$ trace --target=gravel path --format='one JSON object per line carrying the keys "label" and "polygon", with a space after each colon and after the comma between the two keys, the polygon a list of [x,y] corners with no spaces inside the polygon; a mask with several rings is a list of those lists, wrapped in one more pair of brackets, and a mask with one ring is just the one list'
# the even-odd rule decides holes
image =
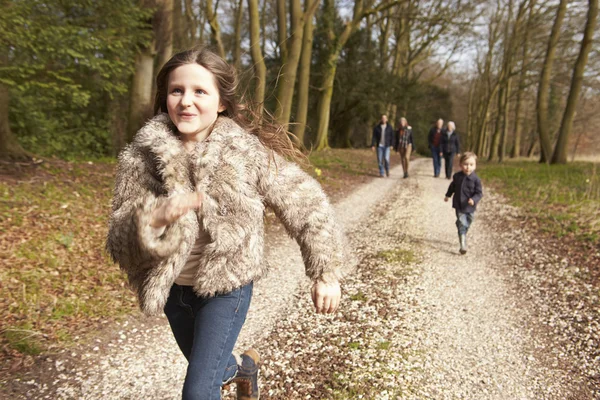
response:
{"label": "gravel path", "polygon": [[[571,359],[554,357],[561,351],[553,347],[551,334],[537,334],[542,329],[532,316],[535,312],[521,298],[505,268],[509,257],[498,249],[498,236],[485,221],[499,217],[486,210],[486,203],[497,198],[488,191],[470,233],[470,249],[466,256],[457,255],[458,243],[451,205],[442,201],[449,181],[430,177],[430,159],[413,161],[411,179],[400,179],[401,169],[395,168],[390,179],[375,179],[336,205],[338,216],[348,232],[351,245],[360,263],[345,282],[342,308],[336,315],[327,317],[313,314],[297,245],[276,229],[268,237],[268,260],[274,268],[269,277],[257,283],[249,316],[238,343],[239,350],[251,345],[259,349],[264,359],[262,385],[264,399],[424,399],[592,399],[595,394],[580,388],[581,378],[566,374]],[[81,346],[52,358],[35,368],[35,374],[44,374],[44,379],[28,378],[11,386],[17,391],[10,398],[85,399],[178,399],[186,366],[164,318],[144,319],[138,317],[109,328],[93,347]],[[228,391],[224,398],[234,398]]]}

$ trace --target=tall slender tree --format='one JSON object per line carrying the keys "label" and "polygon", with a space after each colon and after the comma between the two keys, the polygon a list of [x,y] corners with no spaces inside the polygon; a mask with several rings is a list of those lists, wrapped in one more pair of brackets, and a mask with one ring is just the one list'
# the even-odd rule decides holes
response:
{"label": "tall slender tree", "polygon": [[[303,145],[304,143],[307,119],[308,109],[312,52],[314,29],[313,15],[306,19],[304,26],[303,42],[300,62],[299,66],[297,91],[298,93],[297,99],[296,122],[294,126],[293,131],[299,143]],[[305,2],[305,11],[310,3],[310,2],[307,0]]]}
{"label": "tall slender tree", "polygon": [[248,0],[248,8],[250,23],[250,51],[254,69],[254,78],[255,82],[254,89],[254,101],[262,114],[265,95],[266,81],[266,65],[261,47],[260,30],[261,32],[259,15],[258,0]]}
{"label": "tall slender tree", "polygon": [[537,126],[539,135],[541,150],[541,155],[540,162],[549,162],[552,154],[552,144],[549,130],[548,111],[548,98],[553,65],[557,47],[560,36],[560,32],[564,18],[566,14],[568,0],[560,0],[549,39],[545,58],[540,76],[537,99]]}
{"label": "tall slender tree", "polygon": [[530,46],[531,26],[533,23],[533,17],[535,12],[536,0],[531,0],[529,6],[528,15],[528,19],[524,27],[524,32],[522,45],[521,68],[518,81],[516,98],[515,103],[515,113],[514,117],[515,123],[513,148],[512,146],[511,157],[514,158],[521,156],[521,140],[523,125],[522,114],[523,116],[523,100],[525,89],[527,85],[527,74],[529,66]]}
{"label": "tall slender tree", "polygon": [[174,33],[173,29],[174,9],[174,0],[160,0],[158,4],[157,19],[158,17],[157,26],[157,65],[159,69],[170,59],[173,53],[173,39]]}
{"label": "tall slender tree", "polygon": [[275,116],[279,123],[287,127],[290,119],[297,71],[303,44],[304,24],[312,17],[318,5],[318,0],[311,0],[308,4],[307,10],[303,12],[301,5],[300,0],[290,0],[291,5],[290,10],[290,19],[291,23],[290,36],[285,44],[287,57],[285,63],[282,65],[280,74],[277,81],[277,104]]}
{"label": "tall slender tree", "polygon": [[[217,10],[213,8],[213,0],[205,0],[205,13],[208,20],[211,31],[211,40],[212,44],[216,47],[218,54],[224,59],[226,55],[225,49],[222,38],[220,25],[217,16]],[[218,0],[217,3],[218,6]]]}
{"label": "tall slender tree", "polygon": [[584,33],[579,54],[573,69],[573,76],[565,110],[563,116],[557,141],[551,163],[554,164],[563,164],[567,162],[567,152],[568,140],[572,129],[573,121],[583,81],[585,68],[587,64],[589,53],[592,47],[593,38],[598,16],[598,0],[589,0],[589,5],[586,26],[585,24]]}
{"label": "tall slender tree", "polygon": [[[320,89],[318,108],[318,125],[316,135],[316,149],[320,150],[329,148],[328,133],[333,86],[339,58],[342,50],[352,34],[356,31],[363,19],[368,15],[378,13],[396,5],[396,1],[381,3],[373,8],[366,8],[364,5],[364,0],[355,0],[352,18],[345,23],[342,32],[337,35],[333,30],[333,23],[328,34],[332,40],[322,67],[322,81]],[[325,1],[327,7],[334,7],[332,0]]]}

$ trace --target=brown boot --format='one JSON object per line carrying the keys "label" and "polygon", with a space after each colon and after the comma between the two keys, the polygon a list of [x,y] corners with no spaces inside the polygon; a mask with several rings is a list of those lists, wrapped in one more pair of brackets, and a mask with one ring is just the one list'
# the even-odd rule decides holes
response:
{"label": "brown boot", "polygon": [[237,385],[237,400],[259,400],[260,392],[258,385],[258,380],[260,357],[257,351],[253,349],[249,349],[242,354],[242,362],[240,366],[238,366],[238,372],[233,380]]}

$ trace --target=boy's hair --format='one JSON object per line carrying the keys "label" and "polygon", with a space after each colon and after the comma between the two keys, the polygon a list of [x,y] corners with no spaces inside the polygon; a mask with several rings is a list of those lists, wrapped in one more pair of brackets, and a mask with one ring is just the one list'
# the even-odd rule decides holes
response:
{"label": "boy's hair", "polygon": [[476,162],[477,160],[477,156],[475,153],[471,152],[464,152],[461,156],[459,160],[459,163],[462,164],[468,159],[473,158]]}

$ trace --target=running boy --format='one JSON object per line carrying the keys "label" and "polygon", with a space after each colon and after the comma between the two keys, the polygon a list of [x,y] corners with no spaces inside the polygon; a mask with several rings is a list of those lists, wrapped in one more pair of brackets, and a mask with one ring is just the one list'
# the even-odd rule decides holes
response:
{"label": "running boy", "polygon": [[447,202],[452,195],[455,194],[452,202],[452,205],[456,212],[457,219],[456,224],[458,231],[460,246],[460,253],[464,255],[467,251],[466,238],[466,234],[474,218],[474,214],[477,205],[483,196],[481,181],[475,173],[477,156],[471,152],[464,152],[460,158],[460,163],[461,171],[454,174],[444,199]]}

